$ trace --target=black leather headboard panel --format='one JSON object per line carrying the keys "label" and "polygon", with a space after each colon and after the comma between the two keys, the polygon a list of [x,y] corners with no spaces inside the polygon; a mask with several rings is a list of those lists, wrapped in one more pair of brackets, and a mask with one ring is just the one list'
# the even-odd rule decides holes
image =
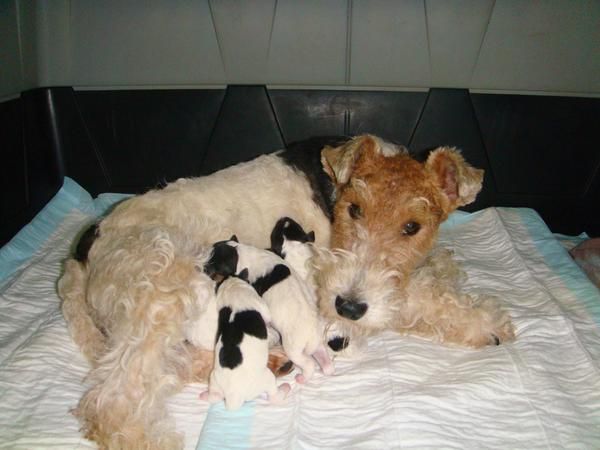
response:
{"label": "black leather headboard panel", "polygon": [[461,148],[466,159],[486,171],[483,191],[469,210],[492,206],[522,206],[536,209],[554,231],[566,233],[588,232],[593,235],[600,235],[600,215],[595,211],[600,199],[600,152],[595,148],[600,139],[600,99],[557,97],[474,94],[462,89],[432,89],[428,92],[347,91],[329,90],[275,90],[260,86],[230,86],[226,89],[76,91],[68,87],[37,89],[23,93],[21,98],[0,104],[0,144],[3,149],[1,209],[1,237],[4,242],[42,206],[60,186],[64,175],[69,175],[94,195],[104,192],[141,192],[180,177],[206,174],[240,161],[279,149],[292,142],[318,135],[352,135],[369,132],[408,146],[417,158],[425,158],[429,150],[440,145],[451,145]]}
{"label": "black leather headboard panel", "polygon": [[0,174],[2,191],[0,195],[0,246],[9,240],[20,228],[34,217],[62,186],[64,171],[62,160],[62,147],[59,142],[60,136],[56,131],[58,115],[50,114],[54,103],[51,90],[37,90],[22,94],[20,98],[6,102],[0,103],[0,143],[1,155]]}
{"label": "black leather headboard panel", "polygon": [[25,157],[23,139],[23,125],[22,102],[20,98],[0,103],[0,146],[1,150],[0,175],[0,244],[8,239],[25,223],[31,218],[26,214],[29,205]]}
{"label": "black leather headboard panel", "polygon": [[510,206],[529,206],[535,208],[556,231],[573,232],[585,230],[596,235],[600,233],[600,214],[596,208],[600,203],[598,187],[600,159],[600,151],[597,144],[600,137],[600,99],[583,98],[505,95],[472,95],[472,100],[495,182],[494,203]]}

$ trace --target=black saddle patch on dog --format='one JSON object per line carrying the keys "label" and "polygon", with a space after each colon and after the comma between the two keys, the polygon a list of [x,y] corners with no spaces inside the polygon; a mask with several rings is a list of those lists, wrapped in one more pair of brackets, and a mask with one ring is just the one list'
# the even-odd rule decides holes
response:
{"label": "black saddle patch on dog", "polygon": [[89,252],[93,244],[99,235],[99,223],[94,223],[86,229],[86,230],[81,236],[75,250],[74,254],[74,258],[78,261],[82,263],[87,262]]}
{"label": "black saddle patch on dog", "polygon": [[328,345],[333,351],[338,352],[346,348],[349,344],[349,338],[345,337],[338,336],[333,338],[328,341]]}
{"label": "black saddle patch on dog", "polygon": [[277,264],[270,273],[256,279],[252,284],[257,293],[262,297],[264,293],[268,291],[271,287],[279,283],[289,277],[291,273],[289,268],[283,264]]}
{"label": "black saddle patch on dog", "polygon": [[333,222],[333,212],[335,193],[335,185],[331,179],[324,170],[321,160],[321,152],[324,147],[328,145],[334,147],[340,146],[350,140],[350,137],[340,136],[326,136],[322,137],[317,137],[288,144],[286,150],[279,155],[285,163],[306,176],[313,192],[313,200],[322,210],[329,219]]}
{"label": "black saddle patch on dog", "polygon": [[217,341],[220,339],[223,345],[219,352],[219,363],[221,367],[233,369],[243,362],[243,356],[239,347],[245,335],[250,335],[263,340],[267,339],[267,327],[260,313],[254,310],[248,310],[237,312],[234,316],[233,321],[229,321],[233,310],[229,307],[222,307],[219,312],[217,336]]}
{"label": "black saddle patch on dog", "polygon": [[236,273],[239,256],[236,248],[228,244],[229,241],[221,241],[214,244],[211,256],[204,268],[205,273],[213,279],[217,275],[226,278]]}
{"label": "black saddle patch on dog", "polygon": [[314,232],[306,233],[300,224],[294,220],[288,217],[284,217],[279,219],[273,229],[271,235],[271,248],[270,250],[282,257],[284,257],[283,250],[284,241],[296,241],[301,243],[314,242],[315,238]]}

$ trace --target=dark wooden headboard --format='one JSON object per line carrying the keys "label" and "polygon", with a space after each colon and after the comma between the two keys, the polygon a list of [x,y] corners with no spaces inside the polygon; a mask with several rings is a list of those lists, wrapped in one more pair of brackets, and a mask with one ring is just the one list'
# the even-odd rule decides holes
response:
{"label": "dark wooden headboard", "polygon": [[600,177],[598,173],[600,162],[600,99],[568,97],[476,94],[462,89],[432,89],[427,92],[302,90],[269,89],[264,86],[230,86],[226,89],[138,90],[75,90],[69,87],[41,88],[23,92],[19,98],[0,104],[0,145],[2,149],[0,215],[0,244],[5,243],[21,226],[29,221],[60,187],[64,176],[70,176],[94,195],[103,192],[140,192],[180,177],[206,174],[243,160],[282,148],[289,143],[318,135],[351,135],[371,133],[407,146],[417,157],[440,145],[452,145],[461,148],[466,159],[474,165],[486,169],[483,191],[469,210],[493,206],[531,207],[538,211],[553,231],[572,234],[586,231],[592,235],[600,235]]}

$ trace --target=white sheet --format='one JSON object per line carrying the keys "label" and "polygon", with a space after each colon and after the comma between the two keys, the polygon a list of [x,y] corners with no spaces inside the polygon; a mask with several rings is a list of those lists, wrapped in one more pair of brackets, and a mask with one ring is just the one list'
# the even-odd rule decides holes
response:
{"label": "white sheet", "polygon": [[[267,406],[261,400],[246,404],[242,410],[231,414],[218,405],[210,408],[196,398],[203,385],[190,385],[169,402],[178,429],[185,433],[187,448],[381,448],[600,448],[600,294],[573,262],[532,210],[490,209],[455,220],[441,232],[440,244],[454,249],[469,275],[467,290],[492,292],[500,297],[513,316],[518,336],[514,343],[478,350],[444,347],[422,339],[386,333],[370,340],[367,351],[353,359],[336,359],[336,376],[324,377],[319,374],[308,386],[295,390],[287,406]],[[91,216],[74,210],[39,251],[0,288],[0,447],[14,449],[57,448],[94,448],[93,444],[80,437],[78,422],[68,413],[84,390],[85,362],[70,339],[58,307],[55,283],[74,234]]]}

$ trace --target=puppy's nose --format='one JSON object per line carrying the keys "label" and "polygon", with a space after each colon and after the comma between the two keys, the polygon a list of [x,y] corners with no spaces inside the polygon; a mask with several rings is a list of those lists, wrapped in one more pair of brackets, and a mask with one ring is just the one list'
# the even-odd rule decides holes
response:
{"label": "puppy's nose", "polygon": [[343,317],[354,321],[360,319],[366,312],[368,308],[368,304],[359,302],[353,299],[346,299],[337,295],[335,303],[336,310],[339,315]]}

